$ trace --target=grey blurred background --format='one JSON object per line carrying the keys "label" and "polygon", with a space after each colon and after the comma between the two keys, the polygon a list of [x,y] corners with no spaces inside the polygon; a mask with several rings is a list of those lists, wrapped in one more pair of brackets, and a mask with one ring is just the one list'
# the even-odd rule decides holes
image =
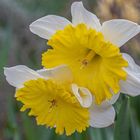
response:
{"label": "grey blurred background", "polygon": [[[50,130],[40,126],[36,126],[34,118],[28,117],[26,112],[22,114],[19,110],[21,104],[15,101],[14,96],[14,88],[9,85],[5,80],[3,73],[3,67],[9,66],[8,67],[17,65],[22,64],[34,69],[41,69],[41,53],[47,50],[46,40],[40,38],[29,31],[29,24],[35,20],[41,17],[49,14],[53,14],[63,16],[71,20],[71,16],[70,11],[71,3],[76,0],[0,0],[0,140],[37,140],[72,139],[70,140],[77,139],[88,140],[92,139],[101,140],[113,140],[113,127],[105,129],[89,129],[85,132],[80,135],[77,133],[67,139],[65,136],[59,136],[55,135],[54,130]],[[97,15],[101,20],[101,22],[114,18],[123,18],[131,20],[135,22],[140,23],[140,1],[138,0],[83,0],[83,3],[86,8]],[[122,47],[121,50],[130,54],[133,56],[138,65],[140,62],[140,35],[138,35]],[[136,124],[140,122],[140,101],[139,97],[135,98],[132,98],[131,105],[132,111],[135,111],[133,119],[136,120]],[[140,130],[137,124],[136,131]]]}

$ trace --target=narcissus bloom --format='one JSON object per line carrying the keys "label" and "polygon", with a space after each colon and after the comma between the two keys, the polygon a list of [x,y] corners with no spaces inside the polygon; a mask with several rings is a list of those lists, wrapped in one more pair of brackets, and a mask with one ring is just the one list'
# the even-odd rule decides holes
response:
{"label": "narcissus bloom", "polygon": [[122,92],[134,96],[140,94],[140,69],[134,62],[132,58],[128,54],[120,53],[120,47],[124,44],[130,39],[140,32],[140,26],[133,22],[126,20],[122,19],[118,19],[110,20],[105,22],[101,25],[98,18],[92,13],[91,13],[84,8],[82,2],[74,2],[71,7],[72,19],[72,23],[65,18],[53,15],[49,15],[41,18],[34,22],[30,26],[30,30],[41,37],[47,39],[49,44],[52,48],[50,49],[42,55],[42,65],[47,68],[50,68],[65,64],[70,68],[74,77],[74,82],[81,86],[88,88],[91,92],[95,99],[97,104],[100,104],[104,101],[112,98],[113,95]]}
{"label": "narcissus bloom", "polygon": [[4,72],[6,79],[12,86],[16,87],[16,92],[15,96],[17,100],[22,102],[23,104],[21,111],[28,109],[30,109],[29,115],[35,116],[38,125],[45,125],[48,127],[52,128],[52,127],[56,128],[56,133],[61,134],[66,133],[66,135],[69,135],[76,131],[81,132],[90,126],[95,127],[104,127],[108,126],[114,122],[115,114],[114,107],[113,109],[112,104],[117,98],[112,99],[112,101],[108,101],[104,102],[99,106],[96,105],[94,100],[90,92],[87,88],[83,87],[79,87],[77,84],[73,83],[73,79],[72,74],[69,68],[65,66],[62,66],[51,69],[46,70],[46,69],[35,71],[25,66],[20,65],[9,68],[4,68]]}

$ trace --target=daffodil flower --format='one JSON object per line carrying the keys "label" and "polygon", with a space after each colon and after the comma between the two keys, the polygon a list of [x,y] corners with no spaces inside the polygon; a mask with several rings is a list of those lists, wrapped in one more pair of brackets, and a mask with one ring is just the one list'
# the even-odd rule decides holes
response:
{"label": "daffodil flower", "polygon": [[110,101],[103,102],[101,105],[96,105],[89,90],[84,87],[79,87],[77,84],[73,83],[73,79],[72,74],[69,68],[65,66],[61,66],[51,69],[43,69],[36,71],[22,65],[18,65],[20,66],[16,66],[8,68],[4,68],[4,73],[9,84],[16,87],[16,92],[15,96],[17,100],[22,102],[23,104],[21,111],[25,111],[25,110],[30,108],[29,115],[35,116],[38,125],[45,125],[51,128],[56,128],[56,133],[61,134],[66,133],[66,135],[70,135],[76,131],[81,133],[83,131],[89,126],[101,128],[102,127],[106,127],[110,125],[114,122],[115,114],[114,108],[112,107],[112,103],[115,102],[116,98],[112,99],[112,102]]}
{"label": "daffodil flower", "polygon": [[130,39],[136,35],[140,32],[140,26],[137,24],[128,20],[120,19],[115,19],[106,21],[101,25],[98,18],[92,13],[86,10],[83,6],[82,2],[74,2],[71,7],[72,22],[62,17],[53,15],[49,15],[41,18],[37,20],[30,25],[30,29],[33,33],[38,35],[43,38],[48,40],[48,44],[53,48],[50,49],[42,55],[42,65],[47,68],[50,68],[65,64],[70,68],[74,76],[74,82],[81,86],[88,88],[91,92],[94,97],[97,104],[100,104],[104,101],[112,98],[113,95],[121,92],[125,93],[129,95],[135,96],[140,94],[140,67],[134,63],[133,59],[127,54],[120,52],[120,47],[126,43]]}

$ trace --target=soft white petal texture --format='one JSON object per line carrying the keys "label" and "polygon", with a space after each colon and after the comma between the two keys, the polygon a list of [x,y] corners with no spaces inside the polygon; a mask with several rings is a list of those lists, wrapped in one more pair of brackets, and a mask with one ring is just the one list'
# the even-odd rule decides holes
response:
{"label": "soft white petal texture", "polygon": [[90,12],[85,9],[82,2],[74,2],[71,7],[72,21],[73,24],[76,25],[81,23],[85,23],[86,24],[90,27],[91,27],[97,30],[100,30],[101,26],[101,25],[98,18],[97,17],[97,16]]}
{"label": "soft white petal texture", "polygon": [[79,87],[75,84],[72,84],[72,90],[73,94],[74,94],[81,105],[83,107],[87,108],[91,106],[92,102],[92,95],[88,89],[83,87]]}
{"label": "soft white petal texture", "polygon": [[90,110],[90,126],[97,128],[101,128],[109,126],[114,123],[115,115],[115,111],[112,105],[108,102],[104,102],[100,105],[95,105],[94,102],[91,106],[89,112]]}
{"label": "soft white petal texture", "polygon": [[44,77],[48,77],[52,79],[52,78],[59,82],[59,83],[62,82],[72,82],[73,78],[72,74],[69,68],[65,65],[60,65],[62,66],[58,66],[50,69],[42,69],[37,71],[37,73],[43,76]]}
{"label": "soft white petal texture", "polygon": [[37,20],[30,24],[30,28],[31,32],[32,32],[45,39],[49,39],[57,30],[59,30],[63,29],[66,25],[71,24],[71,22],[64,18],[59,16],[52,15],[48,15],[48,16],[43,17]]}
{"label": "soft white petal texture", "polygon": [[19,65],[17,66],[16,66],[8,68],[5,67],[4,69],[4,73],[6,77],[6,79],[10,85],[15,86],[13,87],[19,88],[23,87],[24,82],[28,81],[29,80],[36,79],[41,77],[42,76],[38,74],[38,73],[31,69],[23,65]]}
{"label": "soft white petal texture", "polygon": [[128,20],[118,19],[113,19],[115,20],[110,20],[103,23],[101,30],[101,31],[103,34],[106,40],[110,41],[111,42],[119,47],[120,47],[124,44],[130,39],[132,38],[140,32],[140,26],[137,24]]}
{"label": "soft white petal texture", "polygon": [[129,65],[126,69],[125,67],[125,71],[127,72],[127,80],[125,81],[121,81],[120,84],[121,88],[121,92],[127,94],[131,96],[135,96],[140,95],[140,66],[139,66],[134,62],[133,58],[129,55],[124,53],[123,55],[124,59],[126,59],[128,61]]}
{"label": "soft white petal texture", "polygon": [[120,95],[120,91],[119,93],[113,95],[111,99],[107,101],[111,104],[114,104],[118,99]]}

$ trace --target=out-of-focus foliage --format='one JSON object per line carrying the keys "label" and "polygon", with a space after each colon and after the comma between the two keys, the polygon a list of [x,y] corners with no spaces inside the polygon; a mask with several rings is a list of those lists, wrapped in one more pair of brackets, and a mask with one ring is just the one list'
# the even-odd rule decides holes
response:
{"label": "out-of-focus foliage", "polygon": [[[27,112],[22,113],[19,111],[21,104],[17,102],[14,98],[14,88],[8,85],[3,75],[3,66],[12,66],[20,64],[24,64],[32,68],[38,69],[41,68],[41,53],[47,49],[46,41],[32,34],[29,30],[29,24],[40,17],[49,14],[55,14],[60,15],[66,17],[70,19],[70,9],[71,3],[76,0],[0,0],[0,140],[119,140],[123,139],[134,140],[140,140],[140,97],[132,98],[128,98],[121,96],[119,100],[115,106],[117,113],[116,119],[119,120],[113,126],[106,128],[102,129],[98,129],[90,128],[81,134],[76,133],[69,137],[61,136],[56,135],[54,131],[49,129],[44,126],[37,126],[34,118],[27,116]],[[91,11],[96,13],[102,20],[106,20],[114,18],[124,18],[129,19],[136,22],[140,22],[140,4],[139,0],[87,0],[83,0],[85,7]],[[132,41],[124,46],[123,51],[128,52],[133,55],[136,59],[136,60],[140,65],[140,41],[137,39],[133,39]]]}

